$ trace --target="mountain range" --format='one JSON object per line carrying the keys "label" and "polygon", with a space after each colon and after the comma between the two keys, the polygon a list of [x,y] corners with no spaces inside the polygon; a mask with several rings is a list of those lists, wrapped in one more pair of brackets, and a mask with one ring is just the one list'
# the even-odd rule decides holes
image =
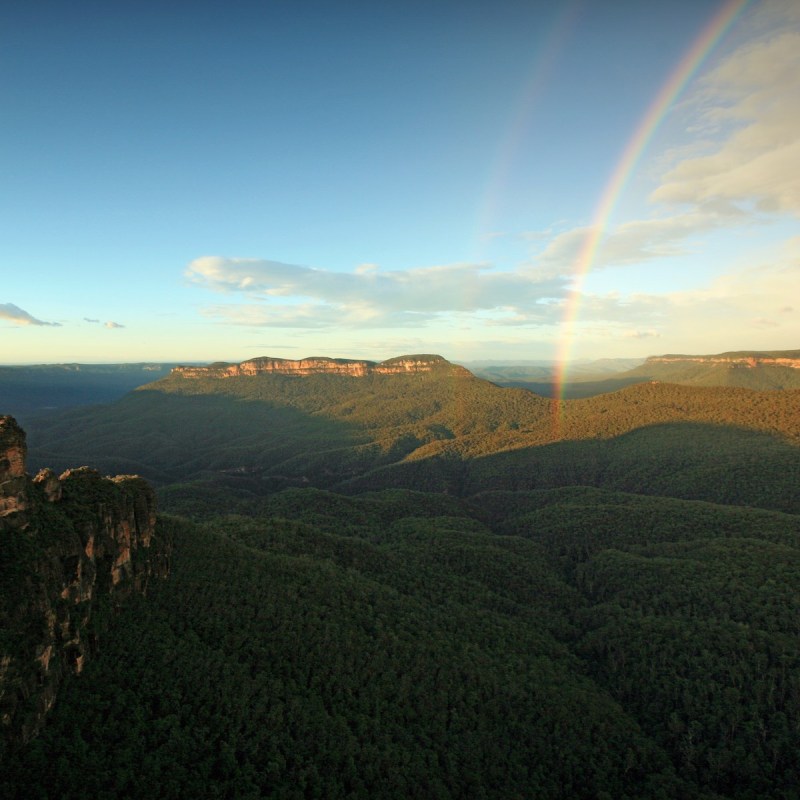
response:
{"label": "mountain range", "polygon": [[657,381],[687,385],[712,386],[731,386],[760,390],[800,388],[800,350],[783,351],[739,351],[710,355],[691,355],[669,354],[649,357],[645,361],[633,359],[609,359],[569,365],[562,378],[560,368],[556,365],[479,366],[474,374],[503,386],[525,388],[543,396],[552,396],[558,391],[563,397],[577,398],[615,391],[629,385],[649,381]]}
{"label": "mountain range", "polygon": [[[416,355],[376,362],[329,358],[275,359],[181,367],[107,404],[80,407],[28,418],[28,469],[55,469],[34,481],[24,477],[18,428],[7,421],[5,497],[25,496],[37,511],[24,530],[73,530],[88,576],[87,536],[115,518],[112,483],[74,466],[85,463],[103,473],[140,473],[156,490],[159,506],[151,573],[161,578],[115,597],[107,582],[74,607],[98,623],[73,623],[93,632],[80,672],[64,668],[46,717],[36,711],[36,687],[49,628],[39,586],[48,585],[49,563],[72,564],[73,555],[13,525],[0,536],[0,555],[16,576],[6,617],[15,631],[33,607],[45,622],[16,634],[39,660],[28,673],[17,659],[15,684],[0,683],[0,703],[14,697],[11,720],[34,719],[35,738],[6,721],[0,788],[4,796],[329,797],[751,798],[796,796],[800,739],[800,604],[800,390],[684,385],[652,377],[654,370],[796,371],[789,353],[659,357],[619,376],[642,370],[638,383],[584,398],[557,400],[497,385],[435,355]],[[41,493],[61,485],[81,487],[68,509]]]}

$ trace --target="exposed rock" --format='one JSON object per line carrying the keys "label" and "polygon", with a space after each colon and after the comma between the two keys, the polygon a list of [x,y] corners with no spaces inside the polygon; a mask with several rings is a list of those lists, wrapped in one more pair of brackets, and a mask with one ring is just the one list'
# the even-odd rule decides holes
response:
{"label": "exposed rock", "polygon": [[39,471],[34,478],[34,483],[40,485],[48,502],[56,502],[60,500],[62,495],[62,486],[61,482],[54,472],[50,468],[46,468]]}
{"label": "exposed rock", "polygon": [[95,647],[114,608],[132,592],[145,592],[150,578],[168,574],[170,545],[157,536],[155,494],[146,481],[135,476],[104,477],[88,467],[70,470],[58,477],[50,470],[43,470],[32,480],[25,473],[25,434],[11,417],[0,417],[0,552],[4,572],[0,576],[0,626],[6,634],[0,642],[0,740],[26,741],[37,733],[56,698],[59,685],[67,672],[80,673]]}
{"label": "exposed rock", "polygon": [[734,368],[781,367],[796,369],[800,369],[800,357],[774,356],[766,354],[731,354],[699,356],[672,354],[650,357],[646,360],[646,364],[680,363],[692,363],[726,365]]}
{"label": "exposed rock", "polygon": [[5,518],[6,526],[21,527],[25,526],[25,520],[20,516],[27,507],[27,481],[25,473],[25,460],[27,452],[24,432],[12,417],[0,417],[0,519]]}
{"label": "exposed rock", "polygon": [[446,369],[454,374],[471,375],[468,371],[462,367],[452,364],[439,355],[409,355],[394,358],[381,362],[320,357],[312,357],[296,360],[265,357],[256,358],[236,364],[218,363],[203,367],[187,367],[181,366],[173,368],[172,374],[188,378],[221,378],[270,374],[305,376],[316,374],[330,374],[363,377],[370,375],[381,375],[423,373]]}

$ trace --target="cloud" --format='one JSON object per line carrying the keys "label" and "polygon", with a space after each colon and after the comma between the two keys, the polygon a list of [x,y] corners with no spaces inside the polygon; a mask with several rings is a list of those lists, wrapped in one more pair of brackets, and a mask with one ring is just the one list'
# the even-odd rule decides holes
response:
{"label": "cloud", "polygon": [[[464,321],[483,330],[532,326],[557,330],[578,304],[575,327],[640,341],[667,335],[667,331],[708,331],[715,322],[721,332],[777,328],[791,336],[799,323],[785,302],[796,294],[798,274],[788,278],[773,266],[761,274],[739,273],[692,292],[628,296],[583,294],[575,301],[568,300],[586,244],[600,232],[590,265],[594,270],[647,265],[657,259],[671,259],[703,251],[707,234],[764,222],[766,216],[800,212],[800,36],[800,15],[796,1],[759,3],[739,31],[748,38],[696,84],[692,95],[675,111],[684,115],[688,136],[652,162],[650,177],[658,176],[647,213],[602,231],[585,226],[565,230],[563,220],[548,228],[515,235],[538,251],[517,269],[496,269],[485,263],[461,263],[385,271],[370,262],[342,272],[263,259],[205,256],[190,262],[184,275],[195,285],[232,296],[238,301],[207,306],[204,315],[229,323],[248,326],[321,330],[332,328],[417,328],[446,320],[454,331]],[[721,269],[710,256],[707,270]],[[492,231],[490,240],[507,234]]]}
{"label": "cloud", "polygon": [[105,328],[112,329],[120,329],[125,327],[125,326],[116,322],[112,321],[107,321],[103,324]]}
{"label": "cloud", "polygon": [[[419,326],[444,314],[511,310],[533,318],[549,300],[565,296],[567,280],[561,276],[539,278],[522,271],[497,271],[485,264],[456,264],[380,272],[374,265],[361,266],[352,272],[338,272],[260,259],[202,257],[191,262],[185,272],[189,280],[213,290],[244,295],[251,302],[240,306],[212,306],[203,313],[240,324],[285,327],[398,327]],[[300,303],[274,301],[280,297],[301,299]]]}
{"label": "cloud", "polygon": [[60,323],[42,321],[34,317],[14,304],[8,303],[6,304],[0,304],[0,319],[6,320],[19,325],[48,326],[61,327]]}
{"label": "cloud", "polygon": [[661,333],[652,329],[647,330],[629,330],[622,335],[627,338],[642,339],[657,338],[661,338]]}
{"label": "cloud", "polygon": [[[639,264],[652,259],[687,254],[692,248],[692,238],[720,226],[731,223],[729,219],[710,210],[701,212],[686,213],[647,220],[634,220],[620,225],[602,235],[591,265],[593,269]],[[596,231],[590,227],[583,227],[570,230],[560,234],[550,241],[543,251],[532,259],[531,266],[542,274],[561,274],[571,272],[575,270],[588,237]]]}
{"label": "cloud", "polygon": [[[641,264],[656,258],[680,256],[694,250],[702,234],[722,227],[755,223],[763,214],[800,213],[800,96],[800,12],[794,2],[763,2],[749,21],[749,40],[739,46],[698,82],[693,94],[682,106],[691,140],[655,158],[661,169],[659,184],[648,198],[653,206],[653,217],[630,221],[601,233],[591,264],[592,269]],[[579,227],[557,234],[529,264],[543,274],[574,273],[589,237],[599,232],[591,227]]]}
{"label": "cloud", "polygon": [[89,323],[98,323],[101,321],[98,319],[96,319],[84,317],[83,320]]}
{"label": "cloud", "polygon": [[[584,296],[581,307],[580,324],[588,327],[608,320],[626,329],[622,336],[633,339],[664,338],[670,341],[685,340],[689,346],[700,339],[707,342],[709,348],[736,349],[732,341],[740,341],[742,347],[747,346],[780,349],[786,346],[783,342],[800,337],[800,322],[797,315],[786,313],[784,301],[800,284],[800,263],[790,259],[784,262],[755,267],[719,277],[700,288],[662,295],[606,296]],[[775,333],[776,339],[759,339],[759,335]]]}
{"label": "cloud", "polygon": [[706,154],[682,160],[664,175],[661,184],[651,195],[652,200],[659,203],[704,205],[710,202],[727,203],[733,208],[746,209],[752,207],[762,212],[800,212],[800,107],[800,31],[779,29],[740,46],[704,78],[694,99],[699,111],[693,127],[716,140]]}

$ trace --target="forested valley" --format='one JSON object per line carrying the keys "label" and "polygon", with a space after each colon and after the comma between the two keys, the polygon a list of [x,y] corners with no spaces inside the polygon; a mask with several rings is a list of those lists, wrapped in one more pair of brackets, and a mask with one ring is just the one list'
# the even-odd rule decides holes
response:
{"label": "forested valley", "polygon": [[158,536],[172,543],[170,575],[120,604],[81,674],[67,677],[40,735],[25,744],[7,743],[0,769],[0,793],[9,797],[389,798],[800,798],[800,459],[800,392],[642,383],[613,393],[559,402],[459,374],[445,362],[424,373],[353,378],[335,375],[161,379],[113,403],[34,418],[28,428],[30,465],[63,468],[87,463],[105,472],[138,472],[153,483],[159,494]]}

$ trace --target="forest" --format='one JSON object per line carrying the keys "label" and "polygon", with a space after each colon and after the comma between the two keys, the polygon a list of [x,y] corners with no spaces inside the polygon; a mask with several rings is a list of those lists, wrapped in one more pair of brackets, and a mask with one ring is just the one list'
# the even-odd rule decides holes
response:
{"label": "forest", "polygon": [[552,400],[442,370],[433,374],[358,378],[325,375],[186,380],[170,376],[108,404],[39,417],[28,427],[31,466],[91,464],[106,472],[139,472],[159,490],[159,537],[172,543],[171,574],[120,604],[81,675],[68,676],[41,734],[25,745],[8,743],[0,767],[0,793],[7,797],[544,798],[798,798],[800,731],[800,393],[646,383],[556,405]]}

